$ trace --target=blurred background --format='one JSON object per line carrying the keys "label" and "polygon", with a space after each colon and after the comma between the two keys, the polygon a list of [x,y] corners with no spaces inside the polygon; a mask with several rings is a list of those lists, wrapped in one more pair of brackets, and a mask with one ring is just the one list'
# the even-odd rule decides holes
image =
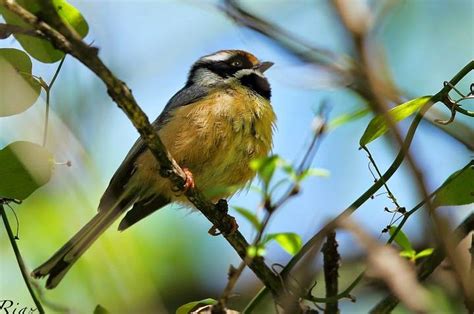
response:
{"label": "blurred background", "polygon": [[[220,1],[86,1],[70,0],[82,13],[91,27],[86,40],[100,49],[100,56],[119,78],[128,83],[138,102],[152,120],[159,114],[170,97],[184,85],[190,65],[202,56],[223,49],[241,49],[253,52],[259,59],[274,61],[275,65],[267,74],[272,86],[272,103],[278,119],[273,152],[291,162],[301,157],[310,142],[315,114],[323,101],[330,109],[329,120],[366,106],[363,101],[345,88],[325,69],[306,64],[266,37],[236,24],[218,8]],[[98,303],[114,313],[173,313],[179,305],[208,297],[218,298],[227,281],[227,271],[230,264],[237,265],[240,259],[223,238],[208,236],[209,223],[201,214],[170,205],[125,232],[119,233],[113,225],[79,261],[55,290],[45,292],[44,298],[64,306],[76,313],[91,313]],[[94,215],[98,202],[112,175],[138,136],[130,122],[110,99],[103,85],[88,69],[71,57],[67,57],[52,92],[50,130],[47,147],[54,155],[57,163],[51,181],[20,205],[13,205],[19,221],[19,246],[28,268],[33,269],[52,254]],[[407,98],[433,94],[474,57],[474,2],[467,0],[368,1],[385,8],[373,37],[385,54],[388,69],[401,93]],[[368,115],[361,119],[327,132],[312,165],[330,171],[329,178],[310,178],[303,184],[301,193],[274,215],[268,232],[296,232],[305,240],[344,209],[373,183],[365,153],[359,150],[359,139],[372,116]],[[342,59],[350,53],[348,39],[331,5],[326,1],[249,1],[240,2],[244,8],[277,25],[312,45],[335,52]],[[472,152],[438,128],[423,121],[414,140],[412,151],[423,171],[430,191],[439,186],[450,174],[464,166],[472,157]],[[44,98],[22,114],[0,119],[0,148],[18,139],[41,143],[44,119]],[[25,287],[4,229],[0,227],[0,295],[2,299],[12,299],[24,306],[34,306]],[[393,216],[383,210],[392,203],[383,195],[367,202],[353,217],[364,229],[384,241],[388,237],[381,232]],[[341,290],[364,268],[361,262],[362,249],[350,235],[341,232],[338,236],[342,258]],[[390,187],[401,205],[409,209],[420,201],[408,167],[403,166],[390,181]],[[366,312],[384,293],[363,284],[353,293],[358,302],[341,301],[341,311]],[[261,283],[247,269],[234,291],[239,295],[231,300],[231,307],[240,308],[261,288]],[[421,212],[410,219],[404,230],[417,247],[430,247],[425,216]],[[397,153],[386,137],[371,144],[371,151],[380,168],[385,170]],[[230,204],[259,212],[260,196],[250,190],[230,199]],[[268,263],[285,263],[292,257],[276,245],[270,245],[267,254]],[[32,72],[49,82],[57,66],[34,61]],[[472,206],[441,209],[456,223],[472,211]],[[244,235],[249,239],[255,234],[246,220],[233,211]],[[0,41],[0,47],[20,47],[13,38]],[[465,92],[474,79],[472,75],[458,85]],[[472,140],[472,123],[460,116],[459,122],[471,125],[467,140]],[[324,292],[322,279],[314,291]],[[9,210],[10,220],[15,230],[14,218]],[[59,164],[71,160],[71,167]]]}

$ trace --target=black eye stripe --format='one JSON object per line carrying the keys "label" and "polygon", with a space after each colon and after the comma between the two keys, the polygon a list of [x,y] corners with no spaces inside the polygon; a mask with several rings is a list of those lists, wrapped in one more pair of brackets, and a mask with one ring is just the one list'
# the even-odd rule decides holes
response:
{"label": "black eye stripe", "polygon": [[[229,77],[235,74],[239,70],[248,68],[249,69],[253,67],[253,64],[247,59],[240,56],[236,56],[229,59],[225,61],[213,62],[207,62],[198,64],[193,67],[190,73],[191,78],[197,70],[201,68],[205,68],[222,77],[225,78]],[[233,66],[232,64],[238,60],[241,64],[240,66]]]}
{"label": "black eye stripe", "polygon": [[[232,76],[238,71],[244,69],[253,69],[254,65],[249,58],[243,55],[237,54],[224,61],[201,61],[194,64],[189,73],[187,85],[192,84],[192,79],[196,73],[200,69],[207,69],[223,78],[227,78]],[[241,65],[235,65],[235,62],[239,62]]]}
{"label": "black eye stripe", "polygon": [[230,65],[231,65],[235,62],[240,62],[240,66],[239,67],[240,69],[251,68],[253,67],[253,65],[248,58],[245,57],[240,55],[237,55],[232,57],[225,62]]}
{"label": "black eye stripe", "polygon": [[230,63],[224,62],[215,62],[213,63],[205,64],[204,67],[224,78],[232,76],[236,72],[240,69],[239,68],[234,67],[229,64]]}

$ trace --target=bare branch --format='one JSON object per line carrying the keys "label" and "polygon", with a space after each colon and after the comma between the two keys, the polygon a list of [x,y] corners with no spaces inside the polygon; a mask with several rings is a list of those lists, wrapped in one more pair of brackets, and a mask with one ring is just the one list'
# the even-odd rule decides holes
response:
{"label": "bare branch", "polygon": [[18,34],[25,35],[42,38],[42,33],[36,30],[26,29],[20,26],[2,23],[0,23],[0,39],[5,39],[12,35]]}

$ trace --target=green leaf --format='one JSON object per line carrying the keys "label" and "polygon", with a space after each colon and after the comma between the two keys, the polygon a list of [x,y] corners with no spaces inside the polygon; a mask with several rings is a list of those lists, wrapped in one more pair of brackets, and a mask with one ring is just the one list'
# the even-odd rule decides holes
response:
{"label": "green leaf", "polygon": [[272,155],[274,156],[270,156],[252,160],[250,163],[250,168],[255,171],[256,171],[263,183],[265,188],[264,190],[267,191],[270,182],[277,167],[277,165],[282,163],[282,159],[276,155]]}
{"label": "green leaf", "polygon": [[[394,239],[397,244],[405,251],[409,251],[413,250],[413,249],[409,240],[405,233],[400,229],[396,235]],[[391,226],[389,230],[390,235],[393,236],[393,235],[397,229],[397,227],[395,226]]]}
{"label": "green leaf", "polygon": [[233,206],[233,207],[236,211],[250,222],[257,231],[261,230],[262,226],[261,223],[258,218],[257,215],[251,212],[247,209],[243,208],[244,207]]}
{"label": "green leaf", "polygon": [[52,173],[52,155],[42,146],[32,143],[24,141],[20,141],[12,143],[0,150],[0,198],[8,198],[12,199],[23,200],[40,187],[49,181]]}
{"label": "green leaf", "polygon": [[325,169],[315,168],[310,168],[305,170],[301,173],[301,174],[297,176],[297,182],[302,181],[308,177],[312,176],[323,177],[327,177],[331,174],[330,173],[329,171]]}
{"label": "green leaf", "polygon": [[402,251],[399,253],[401,257],[404,257],[408,258],[413,261],[414,259],[415,261],[416,251],[412,249],[410,250],[406,250]]}
{"label": "green leaf", "polygon": [[[423,97],[417,98],[397,106],[389,110],[388,113],[392,118],[396,122],[400,121],[408,117],[419,110],[423,106],[430,100],[431,96],[425,96]],[[387,124],[383,115],[378,115],[371,120],[366,129],[363,135],[360,140],[360,146],[365,146],[382,135],[387,132],[388,128]]]}
{"label": "green leaf", "polygon": [[372,111],[368,108],[362,108],[350,113],[346,113],[339,116],[330,121],[328,125],[328,130],[331,131],[347,123],[354,121],[363,117],[370,113]]}
{"label": "green leaf", "polygon": [[416,260],[423,257],[429,256],[433,253],[434,249],[432,248],[429,248],[425,249],[417,253],[414,258]]}
{"label": "green leaf", "polygon": [[302,245],[302,240],[300,236],[298,234],[294,233],[273,233],[275,234],[270,234],[266,235],[263,241],[262,241],[264,244],[270,242],[268,241],[274,240],[287,252],[292,255],[294,255],[301,249]]}
{"label": "green leaf", "polygon": [[436,194],[433,202],[435,206],[447,206],[464,205],[474,203],[474,160],[471,160],[467,166],[451,175],[443,184]]}
{"label": "green leaf", "polygon": [[98,304],[94,310],[93,314],[108,314],[110,313],[107,309],[103,307],[99,304]]}
{"label": "green leaf", "polygon": [[0,49],[0,116],[9,116],[23,112],[35,103],[41,91],[41,84],[32,75],[32,64],[28,55],[20,50],[8,48]]}
{"label": "green leaf", "polygon": [[217,304],[217,301],[211,298],[207,298],[199,301],[196,301],[185,304],[181,306],[176,310],[176,314],[187,314],[203,306],[209,305],[213,305]]}
{"label": "green leaf", "polygon": [[[48,41],[43,39],[23,34],[14,34],[15,37],[24,49],[34,58],[45,63],[53,63],[59,61],[64,55],[64,53],[54,48],[52,44]],[[86,36],[88,32],[88,27],[87,23],[79,11],[65,0],[52,0],[53,4],[62,20],[73,28],[82,38]],[[30,31],[33,28],[14,14],[0,5],[0,12],[8,24],[16,25]],[[40,14],[40,7],[37,0],[17,0],[18,3],[33,14]]]}
{"label": "green leaf", "polygon": [[295,177],[296,176],[296,172],[292,165],[282,160],[281,162],[282,164],[281,169],[291,177]]}

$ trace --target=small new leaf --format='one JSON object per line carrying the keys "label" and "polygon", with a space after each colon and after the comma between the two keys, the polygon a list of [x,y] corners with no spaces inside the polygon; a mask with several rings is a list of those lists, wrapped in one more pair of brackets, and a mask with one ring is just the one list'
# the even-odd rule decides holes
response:
{"label": "small new leaf", "polygon": [[42,146],[30,142],[22,141],[12,143],[0,150],[0,198],[5,198],[23,200],[40,187],[45,184],[50,180],[53,165],[52,160],[52,155]]}
{"label": "small new leaf", "polygon": [[187,314],[192,312],[204,306],[209,305],[213,305],[218,304],[216,300],[211,298],[207,298],[199,301],[196,301],[185,304],[181,306],[176,310],[176,314]]}
{"label": "small new leaf", "polygon": [[[400,229],[393,240],[405,251],[412,251],[413,249],[411,244],[408,238],[404,232]],[[397,227],[395,226],[391,226],[389,230],[390,235],[393,236],[393,235],[397,229]]]}
{"label": "small new leaf", "polygon": [[242,207],[233,206],[233,207],[236,211],[250,222],[257,231],[260,231],[262,227],[261,223],[256,215],[248,210]]}
{"label": "small new leaf", "polygon": [[417,253],[416,254],[414,258],[416,260],[420,258],[429,256],[433,253],[434,249],[432,248],[428,248],[426,249],[425,249]]}
{"label": "small new leaf", "polygon": [[270,234],[266,235],[263,241],[261,242],[266,243],[270,241],[274,240],[287,252],[291,255],[294,255],[301,249],[302,245],[302,241],[301,237],[297,234],[288,232],[289,233],[278,233]]}
{"label": "small new leaf", "polygon": [[270,182],[273,176],[278,164],[282,162],[281,158],[276,155],[272,155],[274,156],[270,156],[253,160],[250,163],[250,168],[255,171],[256,171],[259,177],[262,181],[264,185],[265,189],[263,190],[267,191]]}
{"label": "small new leaf", "polygon": [[433,202],[435,206],[446,206],[465,205],[474,203],[474,160],[471,160],[467,166],[451,175],[443,184],[436,194]]}
{"label": "small new leaf", "polygon": [[256,246],[252,245],[248,246],[247,251],[247,256],[251,258],[253,258],[257,256],[264,256],[266,253],[265,246],[264,248],[263,244],[261,244]]}
{"label": "small new leaf", "polygon": [[302,181],[308,177],[312,176],[323,177],[327,177],[331,174],[330,173],[329,171],[325,169],[315,168],[311,168],[307,169],[302,172],[297,176],[297,180],[298,182]]}
{"label": "small new leaf", "polygon": [[412,250],[405,250],[400,252],[400,256],[403,257],[405,257],[412,261],[415,261],[416,255],[416,251],[411,249]]}
{"label": "small new leaf", "polygon": [[[431,96],[425,96],[423,97],[417,98],[397,106],[389,110],[388,113],[396,123],[410,116],[417,111],[422,107],[430,100]],[[371,120],[368,125],[363,135],[360,140],[360,146],[365,146],[369,143],[376,139],[387,132],[388,128],[385,117],[382,115],[378,115]]]}
{"label": "small new leaf", "polygon": [[363,108],[357,110],[353,112],[343,114],[335,118],[329,122],[328,126],[328,130],[331,131],[347,123],[354,121],[363,117],[370,113],[372,111],[368,108]]}

